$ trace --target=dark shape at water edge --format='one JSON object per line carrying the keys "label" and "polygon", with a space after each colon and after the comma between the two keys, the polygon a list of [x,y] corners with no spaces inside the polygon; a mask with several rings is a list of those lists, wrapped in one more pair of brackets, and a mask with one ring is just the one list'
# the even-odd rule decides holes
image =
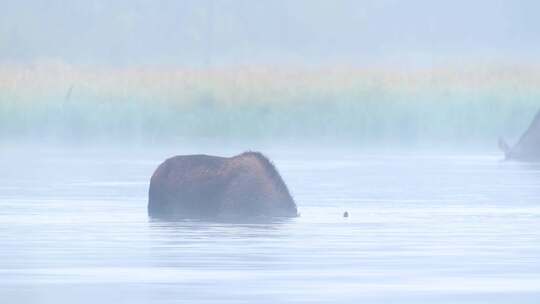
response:
{"label": "dark shape at water edge", "polygon": [[506,159],[511,160],[527,161],[531,162],[540,161],[540,111],[538,111],[532,122],[524,134],[522,135],[517,144],[512,147],[506,143],[505,139],[499,138],[499,146],[505,153]]}
{"label": "dark shape at water edge", "polygon": [[150,182],[148,212],[150,216],[155,218],[172,219],[184,218],[205,219],[221,218],[240,219],[254,217],[296,217],[298,214],[296,205],[286,185],[272,163],[262,154],[258,152],[246,152],[231,158],[206,155],[189,155],[172,157],[163,162],[155,171]]}

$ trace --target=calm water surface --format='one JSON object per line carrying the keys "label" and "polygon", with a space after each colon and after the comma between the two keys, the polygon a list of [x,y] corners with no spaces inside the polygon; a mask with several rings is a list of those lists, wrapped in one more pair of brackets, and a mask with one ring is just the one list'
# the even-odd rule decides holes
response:
{"label": "calm water surface", "polygon": [[[540,303],[540,165],[502,162],[499,154],[374,154],[352,149],[347,151],[269,150],[268,154],[280,170],[299,206],[301,217],[283,221],[230,223],[191,221],[166,222],[148,219],[146,211],[148,181],[155,167],[167,156],[201,151],[184,149],[156,151],[59,149],[22,149],[8,148],[0,154],[0,303],[274,303],[278,302],[387,303]],[[212,153],[232,155],[233,151],[221,150]],[[346,209],[350,214],[349,219],[341,216]]]}

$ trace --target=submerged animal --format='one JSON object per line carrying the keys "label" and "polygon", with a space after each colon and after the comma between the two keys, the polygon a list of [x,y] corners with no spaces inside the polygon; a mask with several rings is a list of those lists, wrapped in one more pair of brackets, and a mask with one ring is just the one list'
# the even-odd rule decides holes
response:
{"label": "submerged animal", "polygon": [[222,157],[206,155],[195,155],[175,156],[164,161],[156,170],[151,178],[149,192],[148,214],[152,217],[209,218],[218,217],[248,217],[259,216],[282,217],[294,217],[298,215],[296,205],[286,185],[272,163],[262,154],[258,152],[246,152],[233,157]]}
{"label": "submerged animal", "polygon": [[534,118],[532,122],[526,131],[521,137],[517,143],[512,148],[503,138],[499,138],[499,146],[504,153],[505,153],[506,159],[512,160],[529,161],[540,161],[540,110]]}

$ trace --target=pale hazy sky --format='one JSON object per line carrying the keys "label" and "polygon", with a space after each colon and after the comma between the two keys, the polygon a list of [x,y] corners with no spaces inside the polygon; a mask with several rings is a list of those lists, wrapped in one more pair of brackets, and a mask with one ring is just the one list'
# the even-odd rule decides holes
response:
{"label": "pale hazy sky", "polygon": [[526,63],[540,63],[540,0],[450,0],[446,1],[412,0],[329,0],[325,1],[303,0],[198,0],[181,1],[127,0],[112,1],[104,0],[67,1],[47,0],[18,1],[2,1],[0,13],[0,62],[32,62],[44,60],[58,60],[73,64],[128,65],[189,65],[194,66],[248,64],[298,64],[413,65],[448,64],[481,62]]}

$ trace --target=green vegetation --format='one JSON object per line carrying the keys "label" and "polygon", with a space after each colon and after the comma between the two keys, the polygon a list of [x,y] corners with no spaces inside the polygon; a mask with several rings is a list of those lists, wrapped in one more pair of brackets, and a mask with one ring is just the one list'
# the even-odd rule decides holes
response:
{"label": "green vegetation", "polygon": [[396,72],[347,69],[292,70],[260,67],[215,70],[149,69],[102,69],[76,68],[60,65],[45,65],[30,67],[10,66],[0,69],[0,135],[3,140],[44,138],[63,140],[167,141],[185,139],[215,138],[237,140],[303,140],[308,141],[324,139],[356,142],[360,144],[382,141],[419,144],[432,142],[461,143],[476,142],[493,143],[500,134],[514,139],[526,126],[531,118],[540,107],[540,74],[533,69],[514,68]]}

